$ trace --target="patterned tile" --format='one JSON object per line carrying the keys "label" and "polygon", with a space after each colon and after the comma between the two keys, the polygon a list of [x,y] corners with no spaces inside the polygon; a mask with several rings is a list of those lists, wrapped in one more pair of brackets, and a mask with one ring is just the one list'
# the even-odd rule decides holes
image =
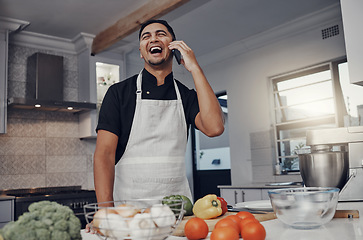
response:
{"label": "patterned tile", "polygon": [[63,75],[64,73],[64,88],[77,88],[78,86],[78,78],[77,71],[74,71],[64,70]]}
{"label": "patterned tile", "polygon": [[63,54],[64,60],[64,69],[70,71],[78,71],[78,57],[75,55],[65,54],[64,56]]}
{"label": "patterned tile", "polygon": [[46,155],[49,156],[60,156],[79,155],[83,155],[85,154],[85,150],[83,145],[81,144],[81,140],[77,138],[46,138]]}
{"label": "patterned tile", "polygon": [[0,156],[0,175],[9,175],[30,174],[44,174],[45,172],[45,156],[24,156],[20,155],[18,156]]}
{"label": "patterned tile", "polygon": [[57,112],[46,112],[46,117],[47,121],[54,121],[58,122],[65,121],[72,121],[78,123],[79,119],[79,118],[78,114],[71,113],[65,112],[59,112],[55,111]]}
{"label": "patterned tile", "polygon": [[26,65],[20,64],[10,64],[8,68],[8,80],[11,81],[26,82]]}
{"label": "patterned tile", "polygon": [[78,100],[78,89],[76,88],[64,88],[63,95],[63,99],[66,101],[70,101],[77,102]]}
{"label": "patterned tile", "polygon": [[79,135],[79,131],[78,122],[64,121],[63,122],[47,121],[46,124],[46,136],[49,137],[70,137],[77,138]]}
{"label": "patterned tile", "polygon": [[26,84],[25,82],[13,81],[9,81],[8,84],[8,97],[15,97],[24,98],[26,94]]}
{"label": "patterned tile", "polygon": [[80,185],[83,187],[87,187],[87,173],[83,172],[77,172],[73,173],[52,173],[46,174],[46,187],[63,186],[71,186]]}
{"label": "patterned tile", "polygon": [[47,156],[46,159],[46,172],[49,173],[56,173],[75,172],[86,172],[87,170],[87,157],[85,156]]}
{"label": "patterned tile", "polygon": [[30,155],[45,155],[45,139],[43,138],[33,138],[11,137],[2,137],[4,138],[0,138],[0,155],[21,155],[25,156]]}
{"label": "patterned tile", "polygon": [[42,111],[26,110],[22,109],[18,109],[8,108],[8,118],[29,119],[36,119],[41,120],[46,118],[46,112]]}
{"label": "patterned tile", "polygon": [[43,174],[37,174],[31,175],[33,174],[27,175],[0,175],[0,189],[9,189],[28,188],[41,187],[45,187],[45,175]]}
{"label": "patterned tile", "polygon": [[10,118],[8,119],[7,132],[7,136],[12,137],[45,137],[45,129],[46,123],[45,125],[45,120],[29,119]]}

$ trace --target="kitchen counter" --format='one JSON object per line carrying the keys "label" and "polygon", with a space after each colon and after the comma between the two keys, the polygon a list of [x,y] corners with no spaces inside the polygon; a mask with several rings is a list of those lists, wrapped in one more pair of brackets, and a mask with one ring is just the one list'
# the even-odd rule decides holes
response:
{"label": "kitchen counter", "polygon": [[[277,219],[263,222],[262,223],[265,228],[267,233],[266,240],[292,240],[290,239],[299,240],[313,240],[317,239],[322,240],[346,240],[344,239],[354,240],[363,239],[363,202],[343,202],[338,204],[337,209],[346,210],[358,210],[360,214],[360,218],[348,219],[339,218],[335,218],[327,224],[317,229],[309,230],[299,230],[288,227],[284,225]],[[82,240],[99,240],[100,238],[92,234],[86,233],[82,229]],[[174,237],[172,236],[167,238],[167,240],[185,240],[188,238],[182,237]]]}
{"label": "kitchen counter", "polygon": [[285,185],[282,183],[281,183],[282,185],[268,185],[271,184],[276,184],[274,183],[250,183],[252,184],[238,185],[234,185],[236,186],[230,185],[218,185],[217,187],[221,189],[269,189],[284,188],[301,187],[303,186],[298,184],[292,185]]}

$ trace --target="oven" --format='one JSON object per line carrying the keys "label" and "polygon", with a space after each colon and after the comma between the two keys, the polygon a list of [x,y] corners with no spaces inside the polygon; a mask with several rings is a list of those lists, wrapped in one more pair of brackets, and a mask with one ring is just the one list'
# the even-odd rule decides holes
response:
{"label": "oven", "polygon": [[81,189],[81,186],[68,186],[66,187],[50,187],[40,188],[18,189],[12,189],[0,191],[2,194],[15,197],[14,210],[14,217],[16,221],[23,213],[28,211],[28,207],[31,203],[46,200],[50,201],[54,201],[60,204],[70,207],[73,211],[76,216],[80,219],[82,225],[82,229],[84,229],[86,225],[86,219],[85,221],[83,206],[87,204],[97,202],[95,192],[92,190],[87,190]]}

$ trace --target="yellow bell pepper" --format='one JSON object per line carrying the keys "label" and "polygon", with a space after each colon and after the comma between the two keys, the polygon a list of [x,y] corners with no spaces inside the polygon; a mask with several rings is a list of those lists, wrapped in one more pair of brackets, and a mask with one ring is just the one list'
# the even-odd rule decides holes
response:
{"label": "yellow bell pepper", "polygon": [[215,218],[221,215],[222,214],[222,210],[221,203],[217,198],[218,197],[214,194],[208,194],[202,198],[198,199],[195,203],[193,207],[193,212],[196,217],[203,219],[208,219]]}

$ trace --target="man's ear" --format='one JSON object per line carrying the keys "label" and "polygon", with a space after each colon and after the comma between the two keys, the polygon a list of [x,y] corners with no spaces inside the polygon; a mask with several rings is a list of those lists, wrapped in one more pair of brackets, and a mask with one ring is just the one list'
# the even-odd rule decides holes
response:
{"label": "man's ear", "polygon": [[139,47],[140,57],[142,60],[143,58],[143,57],[141,53],[140,49]]}

